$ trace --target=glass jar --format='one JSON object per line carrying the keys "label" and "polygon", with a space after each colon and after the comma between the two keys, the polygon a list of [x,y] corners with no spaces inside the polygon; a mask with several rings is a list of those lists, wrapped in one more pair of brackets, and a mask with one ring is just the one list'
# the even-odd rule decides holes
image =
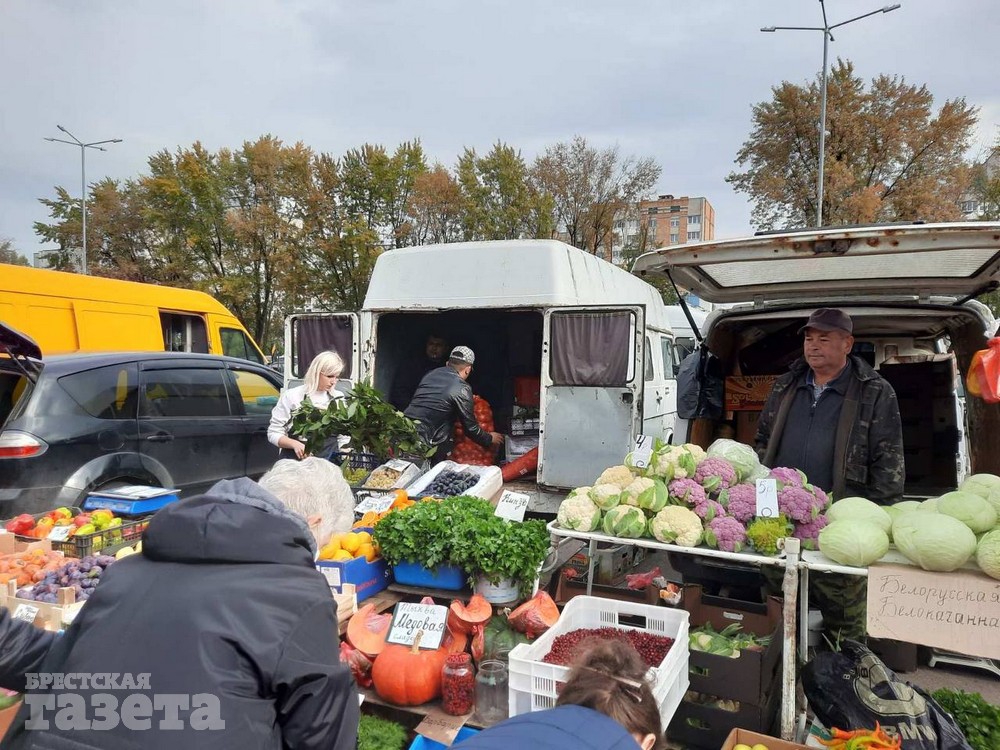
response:
{"label": "glass jar", "polygon": [[475,706],[475,671],[468,653],[458,653],[448,655],[442,668],[442,708],[444,712],[451,715],[460,716],[470,714]]}
{"label": "glass jar", "polygon": [[476,678],[476,714],[479,721],[485,725],[490,725],[508,718],[508,669],[506,663],[496,660],[489,660],[481,663]]}

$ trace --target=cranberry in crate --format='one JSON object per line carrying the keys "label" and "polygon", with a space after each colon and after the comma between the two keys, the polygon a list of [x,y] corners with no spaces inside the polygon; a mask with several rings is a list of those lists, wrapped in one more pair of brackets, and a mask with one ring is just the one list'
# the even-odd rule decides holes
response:
{"label": "cranberry in crate", "polygon": [[689,619],[685,611],[631,602],[611,600],[598,597],[577,596],[567,603],[557,623],[532,643],[518,645],[509,654],[510,675],[509,708],[511,716],[554,707],[557,697],[557,685],[567,680],[570,670],[565,664],[574,658],[573,645],[582,641],[592,631],[600,631],[601,636],[620,638],[633,644],[650,666],[648,675],[664,728],[668,725],[689,686],[688,665],[689,650],[688,643]]}

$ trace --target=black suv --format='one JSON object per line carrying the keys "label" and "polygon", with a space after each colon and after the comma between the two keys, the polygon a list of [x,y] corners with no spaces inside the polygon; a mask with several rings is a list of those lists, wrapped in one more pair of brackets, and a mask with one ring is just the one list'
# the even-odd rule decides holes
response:
{"label": "black suv", "polygon": [[210,355],[157,352],[77,354],[43,358],[33,340],[0,323],[0,518],[81,503],[90,491],[126,483],[178,488],[184,497],[204,490],[220,479],[262,475],[278,457],[277,449],[266,440],[267,427],[281,387],[281,377],[270,368],[235,358]]}

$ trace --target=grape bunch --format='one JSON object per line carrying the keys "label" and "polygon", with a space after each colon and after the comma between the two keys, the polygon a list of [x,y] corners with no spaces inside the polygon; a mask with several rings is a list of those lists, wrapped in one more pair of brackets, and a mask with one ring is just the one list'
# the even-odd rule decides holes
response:
{"label": "grape bunch", "polygon": [[443,471],[424,489],[424,494],[442,497],[453,497],[461,495],[476,484],[480,480],[474,473],[467,471],[459,472]]}
{"label": "grape bunch", "polygon": [[91,555],[78,560],[72,560],[58,569],[47,573],[43,579],[32,586],[19,589],[16,593],[17,598],[53,604],[58,603],[58,592],[61,587],[71,587],[75,589],[77,602],[87,600],[99,582],[104,570],[115,561],[115,557],[108,555]]}

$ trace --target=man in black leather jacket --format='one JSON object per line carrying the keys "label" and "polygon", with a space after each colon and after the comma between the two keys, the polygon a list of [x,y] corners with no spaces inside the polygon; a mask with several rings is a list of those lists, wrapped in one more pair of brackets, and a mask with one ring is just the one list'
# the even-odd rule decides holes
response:
{"label": "man in black leather jacket", "polygon": [[404,412],[405,416],[418,422],[417,430],[424,440],[438,449],[433,458],[435,463],[445,459],[452,448],[453,438],[453,422],[457,419],[461,422],[466,435],[475,442],[484,447],[497,446],[503,441],[499,433],[486,432],[478,423],[474,415],[472,390],[466,381],[471,373],[474,357],[472,350],[464,346],[457,346],[452,350],[446,365],[432,370],[420,382],[409,405]]}

